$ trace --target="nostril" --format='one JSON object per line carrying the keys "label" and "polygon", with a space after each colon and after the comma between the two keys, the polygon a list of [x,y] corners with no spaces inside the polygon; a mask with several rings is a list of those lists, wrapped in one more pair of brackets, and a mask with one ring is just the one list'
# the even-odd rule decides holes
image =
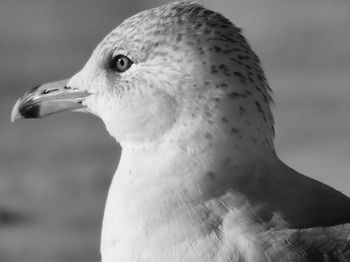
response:
{"label": "nostril", "polygon": [[55,91],[56,91],[60,90],[56,88],[57,89],[46,89],[42,91],[42,94],[48,94]]}

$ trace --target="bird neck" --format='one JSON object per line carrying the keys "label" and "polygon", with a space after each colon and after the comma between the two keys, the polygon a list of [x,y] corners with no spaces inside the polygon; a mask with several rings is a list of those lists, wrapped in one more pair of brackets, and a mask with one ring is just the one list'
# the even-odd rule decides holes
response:
{"label": "bird neck", "polygon": [[[117,248],[122,261],[128,261],[128,247],[136,247],[144,249],[137,252],[158,253],[175,251],[165,250],[153,250],[162,246],[178,248],[185,243],[190,246],[192,240],[203,238],[208,232],[203,232],[203,225],[208,224],[206,228],[212,228],[209,224],[213,222],[202,213],[206,208],[207,202],[214,198],[225,195],[228,188],[224,186],[226,177],[240,176],[241,173],[245,172],[249,162],[264,154],[258,151],[253,151],[253,140],[246,144],[237,136],[228,135],[201,122],[202,128],[199,134],[194,128],[191,136],[188,131],[186,135],[178,131],[179,136],[169,135],[173,140],[164,138],[161,142],[150,144],[136,145],[124,145],[120,162],[109,191],[104,217],[102,239],[102,253],[110,254]],[[214,218],[218,227],[221,221],[219,216]],[[135,241],[140,244],[134,245]]]}

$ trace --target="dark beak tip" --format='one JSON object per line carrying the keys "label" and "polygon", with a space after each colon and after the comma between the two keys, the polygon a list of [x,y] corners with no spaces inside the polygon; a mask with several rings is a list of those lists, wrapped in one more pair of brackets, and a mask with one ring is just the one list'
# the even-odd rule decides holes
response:
{"label": "dark beak tip", "polygon": [[38,117],[40,113],[40,105],[36,104],[29,105],[25,103],[23,105],[21,99],[19,99],[15,104],[12,110],[11,115],[11,122],[14,122],[19,119],[28,118],[38,118]]}

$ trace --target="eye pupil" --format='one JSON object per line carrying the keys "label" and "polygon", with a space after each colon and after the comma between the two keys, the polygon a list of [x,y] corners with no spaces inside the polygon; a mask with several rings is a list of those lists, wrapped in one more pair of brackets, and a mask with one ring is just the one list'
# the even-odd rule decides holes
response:
{"label": "eye pupil", "polygon": [[119,59],[118,61],[121,67],[124,67],[125,63],[124,59]]}
{"label": "eye pupil", "polygon": [[130,68],[133,63],[129,58],[123,55],[118,55],[111,59],[110,66],[110,68],[114,71],[116,71],[120,73],[124,72]]}

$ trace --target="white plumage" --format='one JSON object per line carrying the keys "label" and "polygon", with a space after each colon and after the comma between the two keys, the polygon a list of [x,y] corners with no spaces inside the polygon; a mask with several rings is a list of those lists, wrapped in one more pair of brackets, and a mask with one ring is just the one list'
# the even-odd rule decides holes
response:
{"label": "white plumage", "polygon": [[274,131],[272,114],[270,110],[271,93],[257,57],[251,49],[237,27],[221,15],[193,2],[180,1],[142,12],[128,19],[107,36],[98,46],[83,69],[69,80],[60,83],[60,89],[50,84],[35,88],[18,101],[13,111],[13,119],[24,117],[39,117],[67,109],[87,111],[100,117],[111,135],[123,146],[122,157],[109,191],[103,223],[101,246],[102,262],[129,261],[163,261],[216,262],[241,261],[252,262],[275,261],[350,261],[350,199],[343,194],[319,182],[298,173],[281,162],[275,152],[273,143]]}

